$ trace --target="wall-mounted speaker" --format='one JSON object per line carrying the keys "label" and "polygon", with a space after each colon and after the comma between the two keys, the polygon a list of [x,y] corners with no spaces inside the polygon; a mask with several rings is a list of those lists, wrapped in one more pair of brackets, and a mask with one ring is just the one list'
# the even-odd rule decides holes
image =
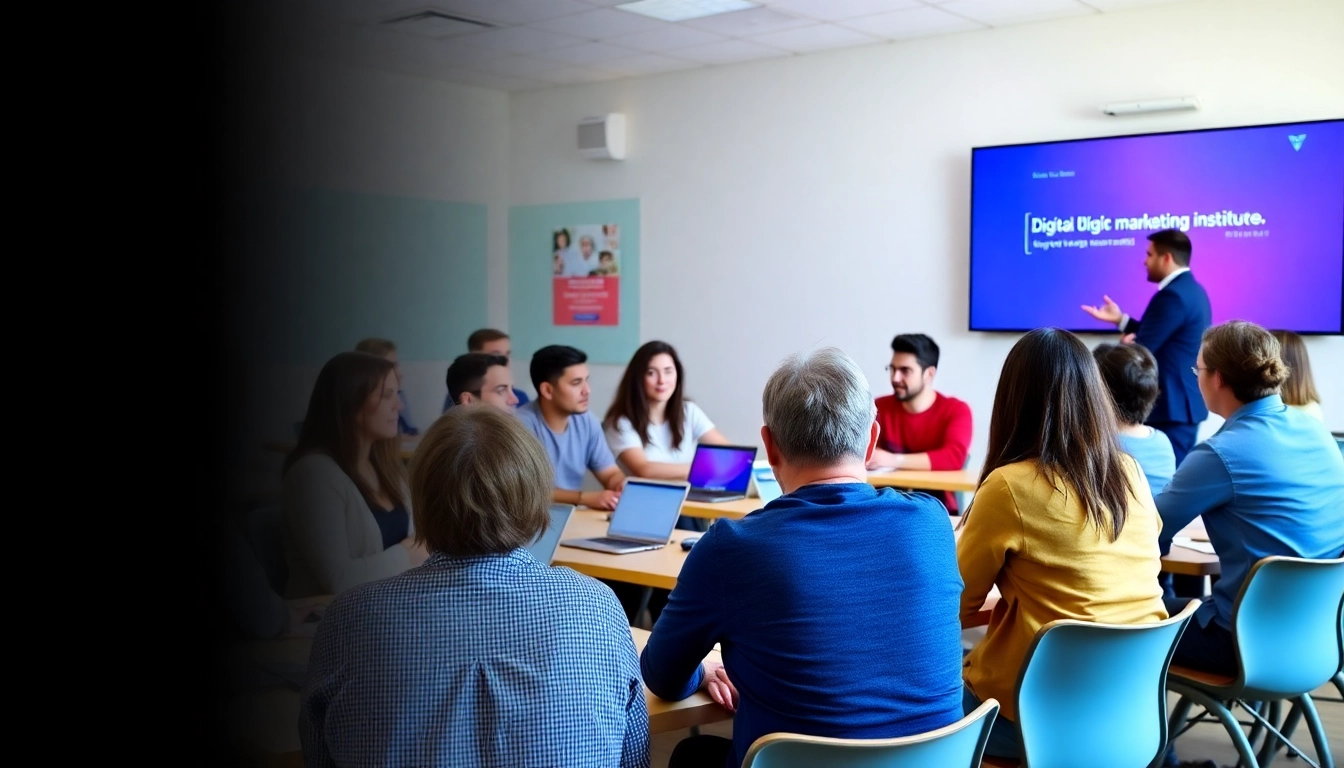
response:
{"label": "wall-mounted speaker", "polygon": [[588,159],[609,159],[620,160],[624,159],[626,150],[625,131],[626,124],[624,115],[616,113],[582,119],[578,127],[578,147],[581,155]]}

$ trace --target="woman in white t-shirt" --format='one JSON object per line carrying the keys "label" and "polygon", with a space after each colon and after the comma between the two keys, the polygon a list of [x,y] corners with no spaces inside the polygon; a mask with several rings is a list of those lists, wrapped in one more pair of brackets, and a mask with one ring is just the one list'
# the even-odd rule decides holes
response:
{"label": "woman in white t-shirt", "polygon": [[672,346],[662,341],[650,341],[637,350],[624,374],[615,398],[603,421],[607,440],[613,453],[631,476],[655,479],[687,480],[697,443],[722,445],[728,443],[700,408],[683,397],[683,367]]}

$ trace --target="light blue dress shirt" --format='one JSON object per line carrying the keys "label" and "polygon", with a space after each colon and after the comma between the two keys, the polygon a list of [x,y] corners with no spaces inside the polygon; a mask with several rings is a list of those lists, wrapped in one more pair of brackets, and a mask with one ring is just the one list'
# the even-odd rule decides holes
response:
{"label": "light blue dress shirt", "polygon": [[1261,558],[1276,556],[1322,559],[1344,556],[1344,459],[1324,425],[1304,412],[1287,407],[1277,393],[1246,404],[1229,416],[1219,431],[1189,452],[1167,487],[1155,500],[1162,518],[1161,551],[1167,554],[1173,537],[1197,516],[1202,516],[1211,543],[1219,558],[1222,575],[1194,617],[1205,627],[1210,620],[1231,631],[1232,608],[1250,568]]}

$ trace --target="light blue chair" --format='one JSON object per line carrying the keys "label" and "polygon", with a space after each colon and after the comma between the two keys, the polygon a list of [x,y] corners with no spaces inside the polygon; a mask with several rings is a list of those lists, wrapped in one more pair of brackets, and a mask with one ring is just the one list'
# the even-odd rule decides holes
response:
{"label": "light blue chair", "polygon": [[[1182,612],[1161,622],[1138,624],[1105,624],[1073,620],[1054,620],[1037,633],[1020,673],[1017,697],[1018,725],[1023,751],[1023,764],[1031,768],[1076,768],[1084,763],[1091,768],[1140,768],[1160,764],[1167,749],[1166,673],[1178,641],[1200,603],[1192,600]],[[1018,762],[986,757],[985,765],[1012,766]]]}
{"label": "light blue chair", "polygon": [[[1254,768],[1268,766],[1281,746],[1311,765],[1333,768],[1334,760],[1309,692],[1331,681],[1341,670],[1340,613],[1344,598],[1344,559],[1318,560],[1274,556],[1258,561],[1245,579],[1233,609],[1232,632],[1239,668],[1236,678],[1172,666],[1166,686],[1181,697],[1171,716],[1173,739],[1204,718],[1188,719],[1191,706],[1198,704],[1224,726],[1237,749],[1243,766]],[[1320,763],[1311,760],[1275,727],[1277,706],[1283,701],[1291,701],[1307,722]],[[1251,716],[1253,725],[1248,737],[1232,712],[1238,705]],[[1258,756],[1253,746],[1262,732],[1266,735]]]}
{"label": "light blue chair", "polygon": [[762,736],[752,744],[742,764],[742,768],[816,768],[821,765],[830,768],[978,768],[994,720],[999,708],[998,702],[991,698],[956,723],[927,733],[891,739],[846,739],[810,736],[788,733],[776,733]]}

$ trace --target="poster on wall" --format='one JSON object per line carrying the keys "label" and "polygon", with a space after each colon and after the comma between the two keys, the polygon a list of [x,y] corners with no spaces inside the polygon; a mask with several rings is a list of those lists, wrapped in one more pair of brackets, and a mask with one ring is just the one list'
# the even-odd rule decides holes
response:
{"label": "poster on wall", "polygon": [[525,357],[544,346],[556,344],[576,347],[586,354],[590,363],[625,366],[640,343],[641,216],[639,199],[609,200],[516,206],[509,207],[508,327],[516,357]]}
{"label": "poster on wall", "polygon": [[619,326],[620,308],[620,226],[610,222],[600,224],[580,224],[562,227],[551,232],[552,321],[555,326],[577,326],[582,325]]}

